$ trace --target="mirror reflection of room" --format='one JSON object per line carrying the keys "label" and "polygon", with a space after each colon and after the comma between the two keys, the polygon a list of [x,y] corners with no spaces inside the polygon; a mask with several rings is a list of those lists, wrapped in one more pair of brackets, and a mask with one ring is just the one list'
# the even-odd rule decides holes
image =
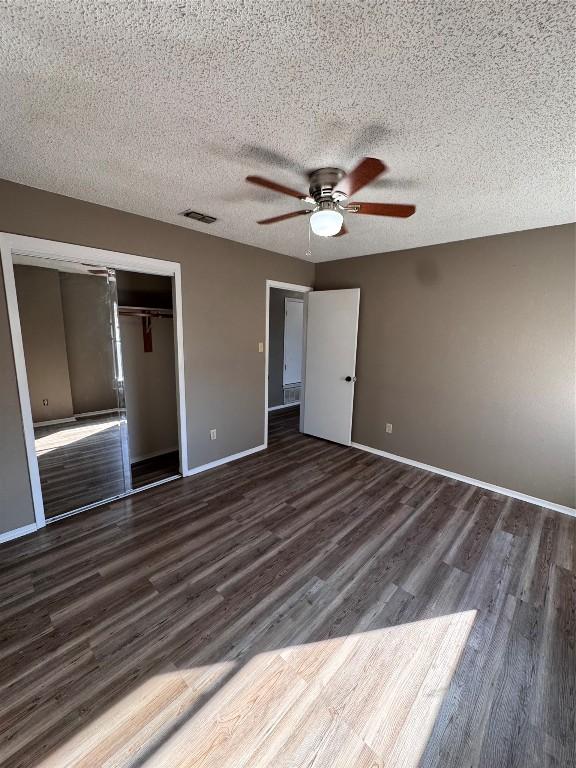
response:
{"label": "mirror reflection of room", "polygon": [[15,265],[14,270],[28,382],[45,516],[50,518],[126,493],[127,479],[111,331],[112,296],[107,269],[88,269],[85,265],[22,257]]}
{"label": "mirror reflection of room", "polygon": [[85,508],[179,474],[174,336],[171,279],[24,256],[15,260],[15,278],[45,517],[50,519]]}

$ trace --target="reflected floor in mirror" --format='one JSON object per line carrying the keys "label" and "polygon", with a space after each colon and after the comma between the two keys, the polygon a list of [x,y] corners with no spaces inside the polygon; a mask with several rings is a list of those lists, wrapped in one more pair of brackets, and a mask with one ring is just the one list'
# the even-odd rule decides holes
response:
{"label": "reflected floor in mirror", "polygon": [[197,476],[180,479],[55,524],[40,533],[0,546],[0,701],[0,765],[11,768],[38,766],[180,766],[306,768],[425,768],[574,767],[576,699],[576,519],[376,456],[298,434],[296,409],[271,415],[269,449]]}
{"label": "reflected floor in mirror", "polygon": [[93,503],[121,495],[125,492],[125,482],[119,416],[114,413],[91,417],[87,417],[64,423],[34,427],[35,445],[38,460],[45,516],[50,518]]}

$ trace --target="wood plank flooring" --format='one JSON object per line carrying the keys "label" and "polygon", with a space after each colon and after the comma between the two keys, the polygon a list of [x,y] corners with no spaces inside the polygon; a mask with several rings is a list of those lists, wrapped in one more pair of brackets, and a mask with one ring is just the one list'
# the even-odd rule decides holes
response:
{"label": "wood plank flooring", "polygon": [[136,489],[180,474],[179,461],[179,451],[172,451],[154,457],[137,462],[131,464],[132,487]]}
{"label": "wood plank flooring", "polygon": [[46,518],[53,517],[87,505],[125,493],[122,450],[118,417],[114,415],[102,415],[60,424],[35,427],[35,442]]}
{"label": "wood plank flooring", "polygon": [[[79,419],[75,422],[35,427],[35,443],[46,517],[51,518],[100,501],[122,495],[126,492],[121,439],[118,417],[113,415],[101,415]],[[131,464],[132,487],[136,489],[180,474],[178,450]]]}
{"label": "wood plank flooring", "polygon": [[198,476],[179,480],[53,525],[39,534],[0,546],[0,764],[7,768],[39,766],[169,766],[351,768],[571,767],[576,766],[576,520],[381,458],[297,434],[295,413],[273,415],[269,450]]}

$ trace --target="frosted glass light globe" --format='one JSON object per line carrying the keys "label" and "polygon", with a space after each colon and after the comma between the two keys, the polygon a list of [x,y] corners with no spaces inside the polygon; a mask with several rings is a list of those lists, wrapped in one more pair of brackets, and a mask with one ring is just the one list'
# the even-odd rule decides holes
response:
{"label": "frosted glass light globe", "polygon": [[319,236],[326,237],[334,236],[339,233],[343,223],[343,215],[338,211],[333,209],[327,208],[313,212],[310,218],[310,223],[313,233]]}

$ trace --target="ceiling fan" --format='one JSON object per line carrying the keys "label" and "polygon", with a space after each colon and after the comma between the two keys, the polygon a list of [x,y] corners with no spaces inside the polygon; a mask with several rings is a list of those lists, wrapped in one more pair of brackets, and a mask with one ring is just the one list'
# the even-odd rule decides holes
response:
{"label": "ceiling fan", "polygon": [[312,207],[258,221],[259,224],[271,224],[303,215],[310,215],[310,225],[313,232],[317,235],[325,237],[340,236],[348,233],[345,226],[343,213],[347,213],[406,218],[414,214],[416,208],[412,205],[349,201],[350,197],[374,180],[388,168],[377,158],[364,157],[348,175],[340,169],[331,167],[317,169],[308,174],[309,186],[309,193],[305,194],[259,176],[252,175],[246,177],[246,181],[296,198]]}

